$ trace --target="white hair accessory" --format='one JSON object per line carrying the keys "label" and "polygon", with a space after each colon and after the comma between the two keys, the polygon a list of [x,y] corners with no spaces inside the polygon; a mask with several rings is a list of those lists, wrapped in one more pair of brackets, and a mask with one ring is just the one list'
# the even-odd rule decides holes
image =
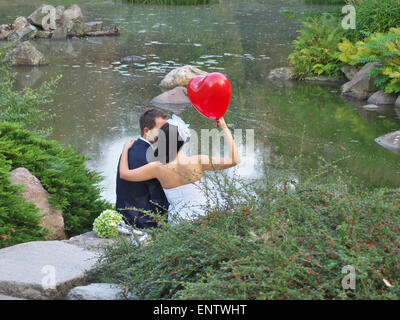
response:
{"label": "white hair accessory", "polygon": [[191,135],[189,127],[189,124],[187,124],[178,116],[174,114],[173,114],[171,119],[168,119],[167,122],[172,125],[177,126],[179,135],[183,140],[185,142]]}

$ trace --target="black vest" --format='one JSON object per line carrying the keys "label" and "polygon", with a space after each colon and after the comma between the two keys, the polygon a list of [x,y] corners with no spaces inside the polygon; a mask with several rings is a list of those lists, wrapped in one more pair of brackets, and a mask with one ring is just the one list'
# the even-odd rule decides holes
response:
{"label": "black vest", "polygon": [[[140,182],[132,182],[120,179],[119,170],[119,162],[118,164],[116,183],[116,210],[124,216],[125,220],[128,224],[134,225],[138,228],[148,228],[157,227],[157,223],[153,219],[142,212],[137,211],[133,209],[127,210],[120,210],[126,208],[135,208],[153,212],[163,215],[167,220],[167,210],[169,205],[162,187],[157,179],[153,179]],[[147,150],[150,146],[148,143],[138,138],[128,152],[128,157],[129,169],[135,169],[147,164],[146,154]]]}

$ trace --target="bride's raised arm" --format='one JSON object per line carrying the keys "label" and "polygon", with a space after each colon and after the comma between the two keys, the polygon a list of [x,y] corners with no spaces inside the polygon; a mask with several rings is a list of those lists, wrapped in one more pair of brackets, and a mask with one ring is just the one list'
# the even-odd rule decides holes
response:
{"label": "bride's raised arm", "polygon": [[217,120],[218,126],[224,133],[226,138],[226,142],[228,146],[228,152],[229,154],[227,158],[212,157],[205,155],[200,155],[200,161],[202,165],[202,170],[220,170],[229,168],[235,166],[241,162],[241,160],[237,148],[236,144],[232,136],[231,132],[227,126],[224,119],[222,118]]}
{"label": "bride's raised arm", "polygon": [[158,170],[157,169],[159,166],[159,162],[152,162],[145,165],[139,168],[130,170],[128,163],[128,151],[132,146],[135,140],[128,140],[124,145],[120,161],[119,172],[120,170],[120,178],[124,180],[136,182],[149,180],[152,179],[157,178],[157,174]]}

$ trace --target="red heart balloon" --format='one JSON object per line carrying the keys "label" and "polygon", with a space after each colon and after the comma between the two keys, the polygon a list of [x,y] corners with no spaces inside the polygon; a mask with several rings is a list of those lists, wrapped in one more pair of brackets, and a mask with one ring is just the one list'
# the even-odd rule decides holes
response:
{"label": "red heart balloon", "polygon": [[187,87],[188,97],[195,108],[203,115],[210,119],[217,120],[221,118],[225,113],[228,107],[231,95],[231,86],[227,77],[223,74],[217,72],[211,73],[205,76],[196,76],[190,80]]}

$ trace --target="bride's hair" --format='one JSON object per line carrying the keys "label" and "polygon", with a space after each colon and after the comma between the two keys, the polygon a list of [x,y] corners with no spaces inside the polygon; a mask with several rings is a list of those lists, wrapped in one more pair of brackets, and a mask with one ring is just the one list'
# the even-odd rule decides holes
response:
{"label": "bride's hair", "polygon": [[172,161],[176,158],[177,154],[184,144],[184,142],[178,131],[178,127],[169,123],[165,123],[160,129],[158,136],[157,143],[157,148],[154,153],[155,155],[161,163],[168,163]]}

